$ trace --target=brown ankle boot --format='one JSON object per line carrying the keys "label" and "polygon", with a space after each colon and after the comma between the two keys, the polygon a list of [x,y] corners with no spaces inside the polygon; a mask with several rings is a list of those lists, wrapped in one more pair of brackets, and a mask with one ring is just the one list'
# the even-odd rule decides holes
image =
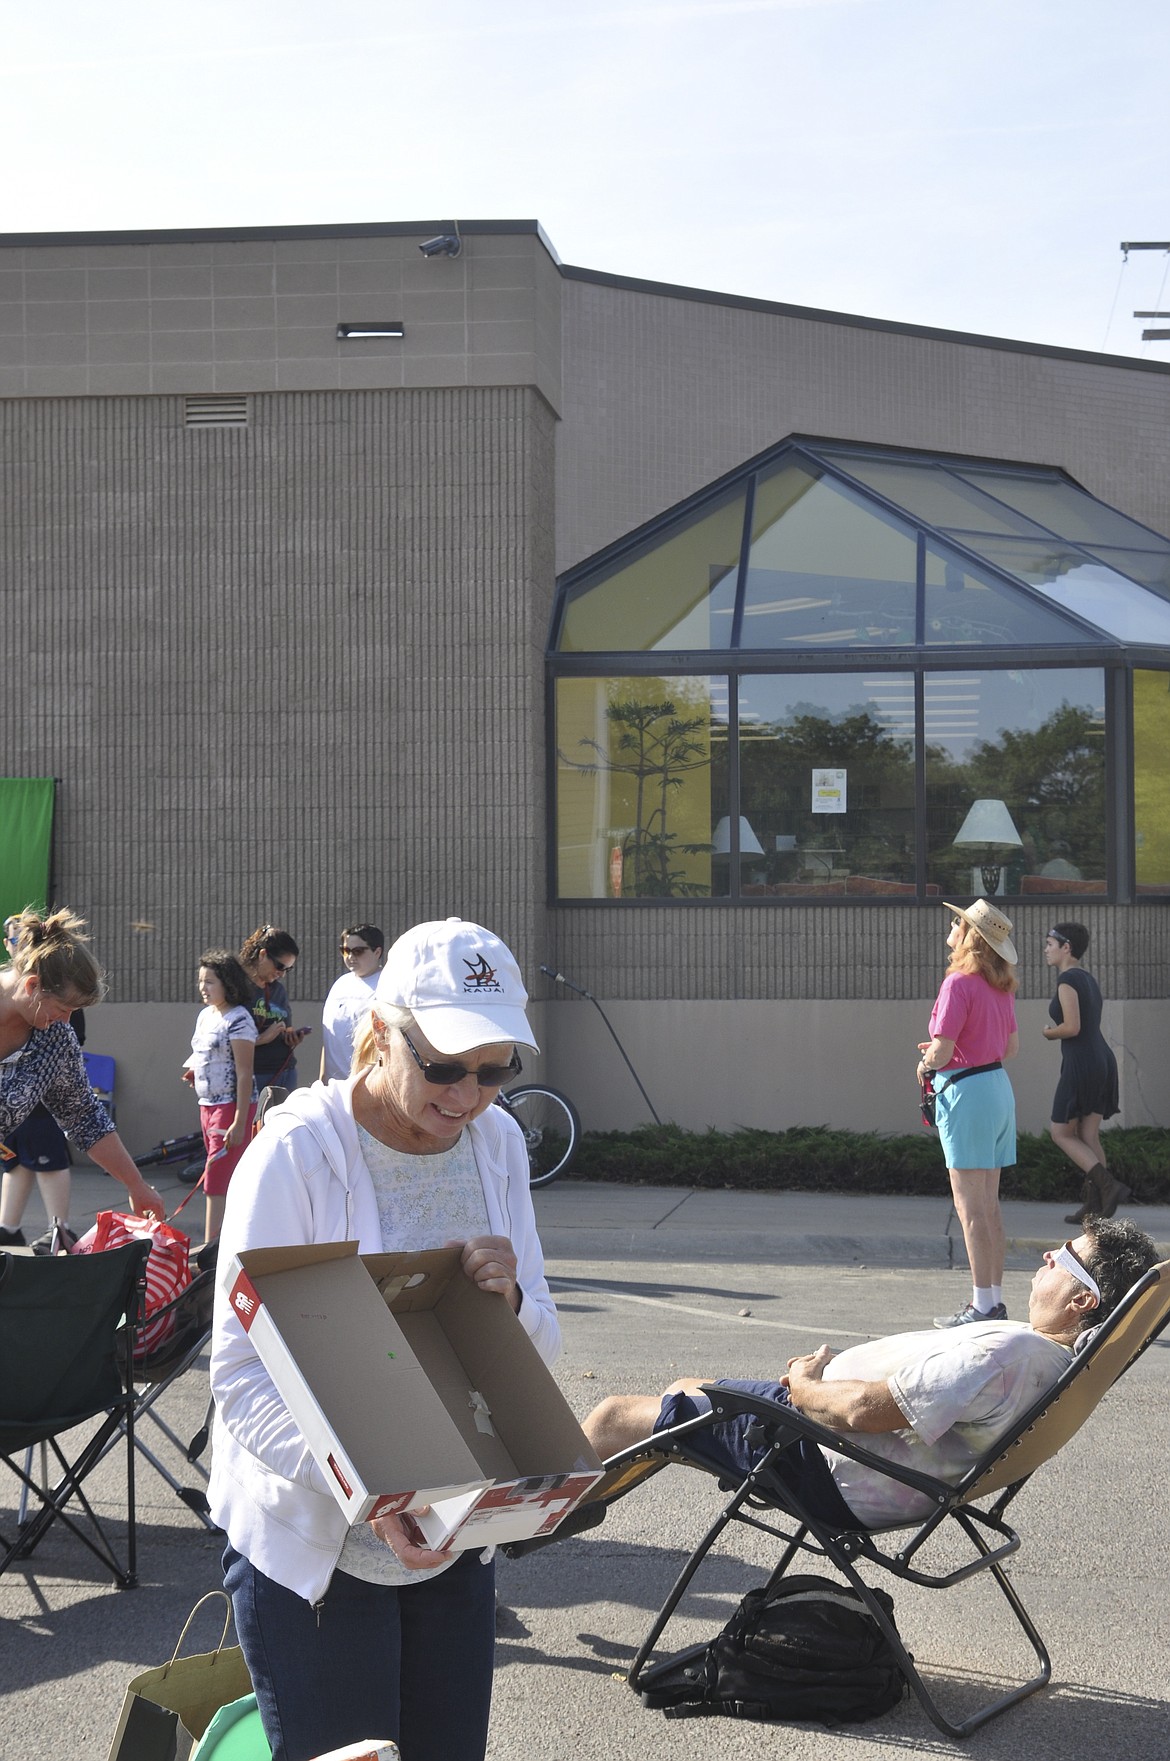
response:
{"label": "brown ankle boot", "polygon": [[1093,1213],[1093,1202],[1095,1195],[1092,1183],[1088,1175],[1084,1175],[1080,1195],[1081,1203],[1080,1208],[1072,1213],[1065,1216],[1064,1221],[1070,1224],[1083,1224]]}
{"label": "brown ankle boot", "polygon": [[1120,1204],[1132,1198],[1132,1188],[1113,1178],[1104,1164],[1098,1163],[1089,1172],[1089,1178],[1095,1190],[1095,1203],[1092,1214],[1098,1214],[1104,1218],[1111,1218]]}

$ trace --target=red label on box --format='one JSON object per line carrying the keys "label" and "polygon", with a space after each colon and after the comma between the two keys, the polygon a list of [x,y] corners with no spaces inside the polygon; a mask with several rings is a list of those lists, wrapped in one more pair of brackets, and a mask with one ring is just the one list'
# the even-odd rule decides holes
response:
{"label": "red label on box", "polygon": [[478,1513],[520,1504],[563,1508],[580,1498],[597,1477],[591,1474],[559,1474],[535,1477],[488,1488],[475,1506]]}
{"label": "red label on box", "polygon": [[246,1332],[250,1331],[251,1325],[261,1305],[260,1298],[246,1272],[241,1269],[233,1285],[230,1296],[230,1305]]}
{"label": "red label on box", "polygon": [[415,1497],[415,1492],[404,1492],[393,1495],[384,1495],[377,1500],[368,1515],[367,1520],[387,1514],[395,1514],[403,1510],[411,1504]]}

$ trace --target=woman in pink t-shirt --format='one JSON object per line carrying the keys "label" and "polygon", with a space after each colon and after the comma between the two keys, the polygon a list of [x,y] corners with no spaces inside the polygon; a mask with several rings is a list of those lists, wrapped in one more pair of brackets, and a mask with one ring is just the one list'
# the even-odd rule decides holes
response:
{"label": "woman in pink t-shirt", "polygon": [[947,941],[952,956],[930,1018],[930,1040],[920,1043],[919,1079],[929,1076],[936,1095],[936,1120],[973,1280],[972,1300],[953,1315],[935,1317],[935,1327],[945,1328],[980,1320],[1008,1318],[1002,1298],[1005,1234],[999,1199],[1001,1166],[1014,1164],[1016,1153],[1014,1094],[1001,1062],[1017,1055],[1018,1037],[1014,1005],[1017,953],[1011,940],[1012,922],[987,899],[977,899],[969,908],[946,905],[954,915]]}

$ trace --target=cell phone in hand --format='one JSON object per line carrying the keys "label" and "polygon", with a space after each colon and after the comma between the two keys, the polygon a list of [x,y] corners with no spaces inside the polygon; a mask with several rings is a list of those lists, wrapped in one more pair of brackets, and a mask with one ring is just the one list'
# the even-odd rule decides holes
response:
{"label": "cell phone in hand", "polygon": [[312,1032],[311,1026],[305,1025],[297,1028],[293,1030],[294,1037],[298,1040],[302,1039]]}

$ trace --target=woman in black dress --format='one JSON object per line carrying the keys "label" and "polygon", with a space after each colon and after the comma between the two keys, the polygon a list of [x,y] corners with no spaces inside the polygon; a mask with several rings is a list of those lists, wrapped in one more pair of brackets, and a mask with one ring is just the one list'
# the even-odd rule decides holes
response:
{"label": "woman in black dress", "polygon": [[1046,1038],[1061,1042],[1061,1073],[1054,1099],[1050,1130],[1054,1142],[1084,1173],[1081,1208],[1064,1220],[1078,1224],[1093,1215],[1112,1216],[1119,1204],[1131,1198],[1131,1189],[1109,1175],[1100,1136],[1101,1123],[1119,1111],[1117,1061],[1101,1032],[1102,996],[1097,982],[1080,964],[1089,944],[1089,932],[1081,923],[1057,923],[1045,936],[1045,963],[1058,972],[1058,986],[1049,1008],[1051,1024],[1042,1029]]}

